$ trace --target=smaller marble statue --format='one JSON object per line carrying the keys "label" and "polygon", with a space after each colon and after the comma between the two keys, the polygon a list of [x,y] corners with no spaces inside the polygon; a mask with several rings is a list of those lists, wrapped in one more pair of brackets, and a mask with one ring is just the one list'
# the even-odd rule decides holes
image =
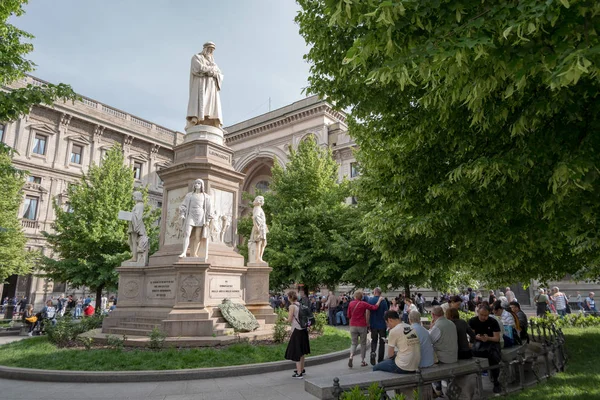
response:
{"label": "smaller marble statue", "polygon": [[232,219],[231,215],[223,215],[219,218],[221,218],[221,228],[219,236],[220,236],[220,242],[226,243],[225,242],[225,236],[227,232],[227,231],[231,225],[231,221]]}
{"label": "smaller marble statue", "polygon": [[[182,230],[184,233],[184,238],[183,251],[179,257],[185,258],[188,247],[190,247],[190,257],[198,257],[208,260],[208,239],[210,235],[209,230],[212,218],[210,196],[204,191],[204,181],[201,179],[195,179],[193,187],[193,191],[187,194],[179,208],[180,217],[183,222]],[[190,246],[190,239],[192,236],[192,241]]]}
{"label": "smaller marble statue", "polygon": [[128,262],[136,263],[143,266],[147,265],[149,246],[149,241],[143,220],[144,208],[142,192],[136,191],[133,194],[133,198],[136,203],[133,208],[128,226],[128,240],[132,256],[132,257]]}
{"label": "smaller marble statue", "polygon": [[266,217],[262,207],[264,204],[264,196],[257,196],[253,202],[254,209],[252,214],[253,220],[253,227],[249,241],[255,243],[255,258],[249,261],[253,263],[265,263],[263,256],[265,248],[267,244],[267,238],[268,228],[266,224]]}

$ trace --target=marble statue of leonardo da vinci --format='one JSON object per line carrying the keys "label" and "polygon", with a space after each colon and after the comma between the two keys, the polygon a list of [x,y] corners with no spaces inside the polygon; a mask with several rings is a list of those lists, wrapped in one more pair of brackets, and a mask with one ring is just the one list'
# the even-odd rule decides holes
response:
{"label": "marble statue of leonardo da vinci", "polygon": [[187,123],[186,128],[196,125],[208,125],[219,127],[223,124],[220,96],[221,83],[223,79],[223,75],[214,60],[213,55],[216,45],[210,41],[204,44],[202,52],[193,56],[191,61],[190,78],[190,85],[189,100],[186,119]]}

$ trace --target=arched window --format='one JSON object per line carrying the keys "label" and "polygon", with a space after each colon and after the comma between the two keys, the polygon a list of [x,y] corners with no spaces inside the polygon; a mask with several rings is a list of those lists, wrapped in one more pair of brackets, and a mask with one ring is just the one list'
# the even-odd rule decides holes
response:
{"label": "arched window", "polygon": [[255,188],[260,191],[263,192],[265,192],[269,190],[270,183],[267,181],[263,180],[256,183]]}

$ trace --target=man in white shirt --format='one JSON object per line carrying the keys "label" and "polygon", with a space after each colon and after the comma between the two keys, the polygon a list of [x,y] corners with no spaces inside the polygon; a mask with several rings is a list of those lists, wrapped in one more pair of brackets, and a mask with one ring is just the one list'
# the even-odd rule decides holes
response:
{"label": "man in white shirt", "polygon": [[[377,364],[373,367],[373,371],[382,371],[403,374],[415,372],[419,367],[421,358],[419,337],[411,326],[400,321],[400,315],[395,311],[387,311],[384,317],[386,324],[389,329],[387,359]],[[397,353],[393,350],[397,348]]]}

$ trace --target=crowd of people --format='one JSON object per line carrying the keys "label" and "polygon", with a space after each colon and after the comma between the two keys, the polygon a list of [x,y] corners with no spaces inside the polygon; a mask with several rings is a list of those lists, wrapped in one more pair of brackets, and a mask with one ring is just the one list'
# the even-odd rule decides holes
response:
{"label": "crowd of people", "polygon": [[[19,298],[13,298],[5,297],[2,302],[1,309],[2,314],[6,315],[7,310],[10,304],[14,307],[13,314],[13,318],[21,319],[28,326],[28,335],[31,336],[44,333],[45,328],[48,324],[55,325],[58,318],[67,317],[78,319],[94,315],[96,309],[95,302],[90,296],[77,298],[72,295],[66,296],[63,294],[56,298],[52,297],[46,301],[44,305],[40,310],[36,312],[33,305],[29,304],[26,295]],[[103,296],[101,300],[101,309],[103,313],[107,313],[116,307],[117,298],[113,296],[109,298]]]}
{"label": "crowd of people", "polygon": [[[462,359],[477,357],[487,358],[491,367],[498,365],[501,359],[501,349],[528,342],[528,319],[509,287],[505,293],[500,292],[497,298],[491,291],[486,299],[470,289],[461,294],[449,296],[443,295],[440,302],[436,299],[432,302],[430,327],[426,329],[422,322],[425,312],[425,298],[421,295],[396,297],[390,301],[382,296],[381,288],[374,288],[370,297],[357,290],[351,298],[345,294],[337,295],[333,292],[326,297],[318,296],[306,296],[292,291],[286,296],[271,296],[271,304],[275,307],[290,307],[288,321],[292,326],[292,333],[285,358],[297,362],[294,378],[301,378],[305,375],[304,356],[310,353],[308,330],[298,325],[298,312],[303,305],[317,312],[327,312],[330,325],[348,323],[351,336],[351,346],[348,367],[353,369],[355,356],[360,345],[360,366],[367,366],[367,353],[374,371],[384,371],[404,374],[413,373],[418,369],[427,368],[437,363],[450,364]],[[499,369],[489,369],[496,393],[500,393]],[[468,320],[461,319],[459,311],[473,310],[476,315]],[[441,390],[441,381],[434,389]],[[368,341],[370,335],[370,347]]]}

